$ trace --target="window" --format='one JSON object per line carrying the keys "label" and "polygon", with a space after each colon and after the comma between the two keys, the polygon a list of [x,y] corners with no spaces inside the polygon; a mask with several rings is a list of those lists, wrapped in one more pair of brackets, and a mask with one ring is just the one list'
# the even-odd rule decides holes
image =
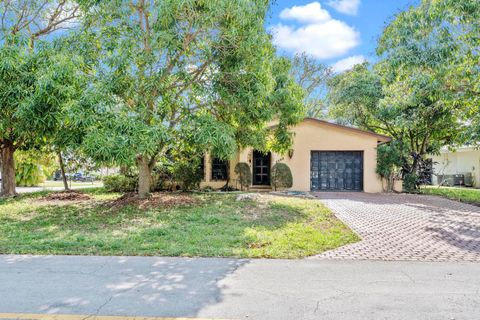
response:
{"label": "window", "polygon": [[213,158],[212,161],[212,180],[227,180],[228,176],[228,165],[227,160],[223,160],[215,158]]}

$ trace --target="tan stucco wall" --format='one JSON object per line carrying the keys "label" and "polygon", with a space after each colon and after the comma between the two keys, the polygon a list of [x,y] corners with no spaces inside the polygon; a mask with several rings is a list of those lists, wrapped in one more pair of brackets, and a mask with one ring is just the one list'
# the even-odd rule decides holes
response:
{"label": "tan stucco wall", "polygon": [[[376,159],[377,153],[378,137],[372,135],[356,132],[338,127],[326,125],[312,120],[305,120],[293,128],[294,135],[293,150],[293,154],[292,159],[287,155],[272,154],[271,166],[279,161],[285,163],[291,168],[293,179],[293,185],[292,190],[305,191],[310,191],[310,161],[311,151],[363,151],[364,180],[363,181],[364,191],[369,193],[382,192],[382,181],[376,173]],[[231,161],[230,171],[231,185],[237,188],[238,182],[234,172],[234,168],[237,162],[247,162],[252,168],[252,149],[248,148],[240,151],[238,155]],[[205,164],[207,180],[201,186],[210,186],[214,188],[223,186],[225,182],[211,182],[208,180],[211,175],[211,165],[209,160]]]}
{"label": "tan stucco wall", "polygon": [[432,156],[434,173],[433,182],[434,184],[438,184],[437,174],[446,175],[458,174],[471,173],[474,179],[475,187],[480,188],[480,150],[459,150],[455,152],[442,152],[440,155]]}
{"label": "tan stucco wall", "polygon": [[382,186],[381,180],[377,175],[375,171],[376,166],[377,144],[377,138],[370,135],[358,133],[312,121],[306,120],[301,123],[293,129],[295,134],[293,148],[293,156],[291,159],[287,156],[282,157],[277,155],[275,158],[289,165],[292,171],[293,178],[293,190],[306,191],[310,191],[310,163],[311,151],[363,151],[364,160],[364,179],[363,183],[365,192],[382,192]]}
{"label": "tan stucco wall", "polygon": [[[210,187],[214,189],[218,189],[223,187],[226,183],[226,180],[211,180],[212,174],[212,159],[210,155],[206,154],[205,156],[204,171],[204,179],[200,185],[201,188]],[[231,183],[233,183],[236,178],[234,173],[234,169],[239,155],[235,155],[230,161],[229,175],[231,178]],[[231,185],[234,186],[236,185]]]}

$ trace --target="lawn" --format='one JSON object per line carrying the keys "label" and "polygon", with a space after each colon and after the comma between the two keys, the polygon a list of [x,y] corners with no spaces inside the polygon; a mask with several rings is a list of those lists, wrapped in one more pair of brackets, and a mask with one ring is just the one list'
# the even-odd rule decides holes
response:
{"label": "lawn", "polygon": [[425,186],[421,188],[421,193],[429,195],[435,195],[444,197],[450,199],[460,201],[477,205],[480,205],[480,189],[479,189],[452,187]]}
{"label": "lawn", "polygon": [[[158,206],[135,204],[112,205],[112,201],[120,195],[106,193],[101,189],[85,191],[90,199],[73,201],[65,200],[46,201],[53,193],[45,192],[21,196],[14,199],[0,200],[0,253],[31,254],[121,255],[151,255],[174,256],[296,258],[309,256],[359,240],[360,239],[317,200],[262,195],[258,199],[236,200],[236,194],[205,193],[201,194],[165,194],[157,195],[163,202]],[[177,196],[189,201],[177,201]]]}

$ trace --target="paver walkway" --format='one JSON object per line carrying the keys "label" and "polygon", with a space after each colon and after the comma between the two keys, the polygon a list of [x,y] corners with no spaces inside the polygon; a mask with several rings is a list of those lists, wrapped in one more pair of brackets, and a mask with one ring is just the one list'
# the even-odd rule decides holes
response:
{"label": "paver walkway", "polygon": [[414,261],[480,261],[480,207],[431,196],[400,194],[333,193],[313,193],[334,211],[336,215],[362,237],[362,241],[323,253],[317,257],[336,259],[409,260]]}

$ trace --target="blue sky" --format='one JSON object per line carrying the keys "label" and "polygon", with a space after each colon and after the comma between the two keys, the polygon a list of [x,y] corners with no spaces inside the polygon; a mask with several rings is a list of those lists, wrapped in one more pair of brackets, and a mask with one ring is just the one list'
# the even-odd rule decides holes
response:
{"label": "blue sky", "polygon": [[285,0],[277,0],[271,10],[268,25],[274,35],[274,41],[281,54],[291,55],[295,53],[304,51],[318,60],[334,67],[335,71],[340,72],[346,70],[356,63],[361,62],[366,59],[371,61],[375,59],[376,42],[381,33],[386,22],[390,21],[398,11],[406,10],[409,6],[418,4],[419,0]]}

